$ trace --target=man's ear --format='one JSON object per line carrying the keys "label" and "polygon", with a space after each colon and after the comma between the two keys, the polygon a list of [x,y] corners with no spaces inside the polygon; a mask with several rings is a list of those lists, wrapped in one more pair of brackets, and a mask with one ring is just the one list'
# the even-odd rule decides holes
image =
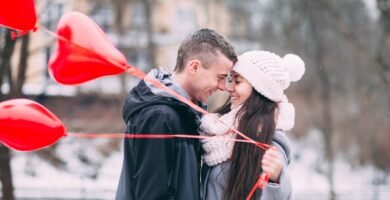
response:
{"label": "man's ear", "polygon": [[187,67],[186,68],[190,74],[195,74],[201,66],[201,64],[200,60],[197,59],[193,59],[191,60],[187,63]]}

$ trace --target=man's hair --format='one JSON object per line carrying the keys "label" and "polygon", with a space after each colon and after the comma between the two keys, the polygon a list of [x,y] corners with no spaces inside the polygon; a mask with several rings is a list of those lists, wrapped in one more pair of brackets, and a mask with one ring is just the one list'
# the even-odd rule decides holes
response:
{"label": "man's hair", "polygon": [[234,63],[237,61],[237,56],[233,48],[221,35],[214,31],[209,29],[200,29],[185,39],[181,44],[179,48],[177,58],[176,65],[174,71],[177,72],[182,72],[184,68],[186,63],[191,59],[198,59],[202,62],[203,66],[207,68],[211,63],[215,61],[215,57],[220,53],[225,56]]}

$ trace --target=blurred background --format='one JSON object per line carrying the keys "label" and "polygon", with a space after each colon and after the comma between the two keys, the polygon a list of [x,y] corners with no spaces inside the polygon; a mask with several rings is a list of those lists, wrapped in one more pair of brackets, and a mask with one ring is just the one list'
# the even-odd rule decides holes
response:
{"label": "blurred background", "polygon": [[[57,22],[63,14],[72,11],[79,11],[91,17],[103,30],[115,46],[126,56],[130,63],[146,72],[157,66],[173,69],[179,44],[187,35],[200,28],[212,28],[226,37],[235,47],[238,55],[248,50],[270,50],[282,56],[288,53],[300,54],[306,64],[306,72],[302,80],[291,85],[286,92],[296,108],[296,126],[288,135],[292,142],[293,150],[290,171],[293,181],[295,199],[368,199],[379,200],[390,199],[390,0],[174,0],[35,0],[40,25],[55,32]],[[47,73],[48,61],[55,46],[55,38],[40,30],[14,40],[10,38],[11,31],[0,27],[0,101],[15,98],[27,98],[43,104],[63,121],[69,132],[84,133],[123,133],[122,107],[125,95],[139,80],[127,74],[102,78],[79,86],[65,86],[57,84]],[[18,152],[10,150],[0,144],[0,183],[2,199],[114,199],[123,157],[122,139],[87,139],[65,138],[50,147],[32,152]],[[220,93],[213,96],[209,101],[211,111],[223,103],[226,95]]]}

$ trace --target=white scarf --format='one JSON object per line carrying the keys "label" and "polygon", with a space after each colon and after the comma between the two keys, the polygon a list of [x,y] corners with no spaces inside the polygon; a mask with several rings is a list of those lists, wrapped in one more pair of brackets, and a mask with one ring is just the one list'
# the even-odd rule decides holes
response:
{"label": "white scarf", "polygon": [[[237,113],[242,106],[238,106],[230,111],[230,112],[220,116],[216,114],[207,114],[202,117],[200,127],[201,131],[201,135],[212,136],[211,138],[203,139],[201,140],[204,153],[202,156],[205,163],[210,166],[214,166],[227,160],[231,157],[233,150],[235,142],[229,139],[236,138],[236,134],[229,128],[233,127],[237,128],[238,122],[236,118]],[[293,105],[286,100],[278,103],[277,117],[276,124],[276,129],[280,129],[286,131],[290,130],[294,126],[294,122],[295,112]],[[224,124],[215,118],[218,118],[226,124]]]}

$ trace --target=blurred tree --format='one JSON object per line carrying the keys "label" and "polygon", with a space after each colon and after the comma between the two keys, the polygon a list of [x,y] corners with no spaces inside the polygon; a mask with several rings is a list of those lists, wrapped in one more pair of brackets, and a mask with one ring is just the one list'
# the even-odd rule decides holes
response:
{"label": "blurred tree", "polygon": [[[6,29],[8,30],[2,29],[1,31],[5,30],[5,34],[0,34],[4,39],[0,41],[1,52],[0,63],[0,101],[16,98],[20,98],[24,96],[23,91],[23,87],[27,79],[26,73],[28,69],[28,60],[30,53],[29,47],[30,41],[30,33],[14,40],[11,37],[12,30]],[[2,185],[2,195],[3,199],[15,199],[13,191],[12,171],[10,163],[11,159],[11,155],[9,149],[0,144],[0,177]],[[11,61],[16,49],[15,46],[16,43],[22,43],[18,47],[18,62],[17,66],[12,66]],[[46,1],[44,4],[45,8],[51,7],[51,1]],[[47,16],[42,17],[42,12],[39,12],[41,18],[47,18]],[[42,151],[40,154],[44,155],[46,151]],[[48,28],[52,28],[52,27],[47,24]]]}
{"label": "blurred tree", "polygon": [[[390,54],[390,1],[388,0],[377,0],[377,2],[378,8],[380,12],[380,16],[378,21],[380,29],[382,30],[382,33],[380,34],[377,51],[377,57],[376,57],[379,64],[380,70],[378,70],[379,74],[380,75],[382,80],[386,86],[388,92],[387,95],[390,96],[390,59],[386,56]],[[390,103],[390,99],[389,97],[389,101]]]}
{"label": "blurred tree", "polygon": [[230,17],[230,22],[229,26],[234,27],[230,29],[230,37],[234,39],[245,39],[253,41],[259,41],[259,36],[258,31],[260,27],[261,20],[260,20],[259,14],[262,10],[261,9],[261,2],[254,0],[245,1],[225,0],[226,4],[228,5]]}
{"label": "blurred tree", "polygon": [[[126,16],[130,0],[112,0],[110,1],[113,5],[113,9],[115,14],[114,21],[114,27],[117,32],[119,38],[122,40],[124,33],[125,35],[126,27],[129,27],[125,25],[126,20]],[[120,97],[118,98],[124,98],[124,97],[127,93],[127,86],[126,88],[127,82],[127,77],[129,76],[125,73],[120,75],[121,87]],[[120,46],[117,47],[121,50]]]}
{"label": "blurred tree", "polygon": [[[4,39],[5,43],[3,49],[1,50],[0,71],[0,102],[8,98],[8,96],[2,92],[2,86],[8,84],[11,89],[12,84],[11,69],[11,59],[14,49],[16,41],[11,39],[11,30],[7,30],[5,36],[4,34]],[[3,199],[11,200],[15,199],[13,191],[14,190],[12,180],[12,173],[10,163],[10,152],[8,148],[0,144],[0,178],[2,185],[2,195]]]}
{"label": "blurred tree", "polygon": [[[21,43],[19,62],[16,78],[13,77],[13,73],[11,63],[12,53],[13,55],[16,40],[11,39],[11,30],[7,30],[7,32],[5,35],[5,44],[1,54],[0,75],[0,86],[9,84],[9,90],[8,94],[4,93],[0,90],[0,101],[2,100],[22,97],[22,88],[25,82],[26,78],[27,63],[29,52],[28,53],[29,39],[29,33],[21,38]],[[3,187],[2,186],[4,199],[14,199],[12,179],[12,174],[10,166],[10,154],[9,149],[1,145],[0,150],[0,176]],[[3,82],[7,80],[6,84]]]}
{"label": "blurred tree", "polygon": [[29,50],[28,50],[30,38],[30,34],[28,34],[21,38],[22,42],[22,44],[20,50],[20,56],[17,73],[15,83],[15,87],[14,85],[13,90],[11,93],[13,98],[18,98],[22,96],[22,88],[25,82],[26,78],[26,72],[28,64],[27,63],[29,55]]}
{"label": "blurred tree", "polygon": [[[305,123],[312,128],[317,128],[321,131],[324,141],[324,154],[328,164],[325,168],[330,188],[330,199],[335,199],[334,182],[333,178],[334,166],[333,162],[334,158],[334,125],[332,101],[334,90],[332,86],[331,73],[331,66],[336,63],[329,63],[328,59],[335,54],[329,46],[329,41],[333,40],[337,36],[337,32],[334,28],[335,21],[330,17],[331,7],[329,2],[324,0],[313,1],[297,0],[289,1],[279,0],[270,5],[268,5],[269,9],[265,11],[267,17],[263,19],[263,26],[261,40],[267,49],[278,52],[282,56],[285,54],[287,49],[301,56],[306,64],[306,72],[304,77],[306,80],[307,88],[302,87],[307,91],[304,95],[308,100],[305,105],[305,108],[310,107],[311,114],[306,115]],[[305,81],[301,81],[299,85],[304,85]],[[302,109],[297,109],[299,116]]]}
{"label": "blurred tree", "polygon": [[390,0],[377,0],[377,7],[379,11],[378,27],[376,30],[380,30],[375,53],[377,73],[381,82],[382,87],[379,87],[380,93],[383,98],[383,105],[380,105],[381,109],[385,111],[383,116],[377,120],[379,123],[377,137],[371,139],[373,149],[371,154],[374,163],[378,168],[388,172],[390,171],[390,148],[386,141],[390,141],[390,82],[390,14]]}
{"label": "blurred tree", "polygon": [[[154,40],[155,36],[154,24],[153,19],[153,15],[155,6],[153,6],[159,2],[148,0],[110,0],[109,2],[101,1],[100,4],[109,3],[113,10],[114,15],[113,28],[116,35],[119,41],[123,41],[117,44],[118,49],[122,51],[129,59],[135,56],[128,56],[131,55],[139,54],[143,51],[146,51],[148,65],[145,70],[148,70],[156,66],[156,58],[157,46]],[[123,45],[130,42],[126,40],[139,40],[138,36],[145,34],[147,39],[146,50],[141,49],[146,47],[133,46]],[[122,88],[121,91],[121,95],[122,97],[127,94],[127,87],[126,89],[128,74],[124,74],[120,76]],[[135,23],[136,19],[135,18],[139,19],[142,18],[143,24]],[[135,35],[129,34],[131,33],[138,33]],[[132,43],[137,45],[136,41]]]}
{"label": "blurred tree", "polygon": [[[367,6],[361,1],[353,1],[319,0],[315,1],[301,0],[277,0],[266,5],[266,9],[261,19],[263,21],[260,39],[265,48],[278,52],[282,55],[289,52],[296,53],[302,57],[306,63],[306,72],[303,80],[298,83],[300,87],[289,91],[294,93],[292,97],[301,96],[300,101],[296,102],[298,121],[296,131],[307,132],[312,129],[319,129],[324,139],[324,153],[329,165],[325,168],[330,185],[331,200],[335,198],[333,182],[333,162],[336,152],[347,154],[352,162],[361,161],[360,165],[372,161],[379,169],[388,170],[390,165],[388,152],[389,148],[385,141],[389,141],[389,112],[388,62],[388,34],[385,30],[379,33],[374,21],[369,19]],[[387,6],[382,6],[388,11],[382,11],[378,22],[384,29],[390,20],[386,18],[389,8],[387,0]],[[380,36],[379,47],[375,46],[379,34]]]}
{"label": "blurred tree", "polygon": [[153,10],[154,6],[153,6],[155,2],[152,0],[141,0],[140,2],[142,3],[145,10],[145,14],[146,24],[145,23],[146,28],[146,32],[148,40],[148,50],[150,57],[149,56],[150,62],[150,67],[156,67],[156,45],[154,41],[154,30],[153,25],[154,27],[153,16]]}
{"label": "blurred tree", "polygon": [[125,26],[124,24],[125,20],[125,16],[128,6],[128,4],[129,0],[111,0],[112,5],[113,3],[114,14],[115,12],[114,21],[114,26],[116,30],[119,34],[123,34],[125,31]]}
{"label": "blurred tree", "polygon": [[327,177],[328,177],[330,188],[330,199],[334,200],[335,198],[334,181],[333,177],[334,173],[334,168],[333,133],[334,135],[333,126],[333,121],[331,113],[332,111],[332,104],[331,100],[332,98],[331,87],[328,73],[325,67],[326,65],[326,42],[323,38],[321,30],[329,25],[324,17],[325,13],[319,12],[325,7],[323,6],[327,7],[326,3],[321,1],[309,1],[303,5],[303,9],[307,9],[308,21],[308,25],[310,30],[312,34],[311,39],[313,43],[311,43],[314,47],[311,57],[318,65],[315,69],[320,81],[320,100],[321,108],[320,112],[322,115],[323,120],[319,122],[319,126],[322,132],[324,137],[325,147],[325,155],[328,161]]}

